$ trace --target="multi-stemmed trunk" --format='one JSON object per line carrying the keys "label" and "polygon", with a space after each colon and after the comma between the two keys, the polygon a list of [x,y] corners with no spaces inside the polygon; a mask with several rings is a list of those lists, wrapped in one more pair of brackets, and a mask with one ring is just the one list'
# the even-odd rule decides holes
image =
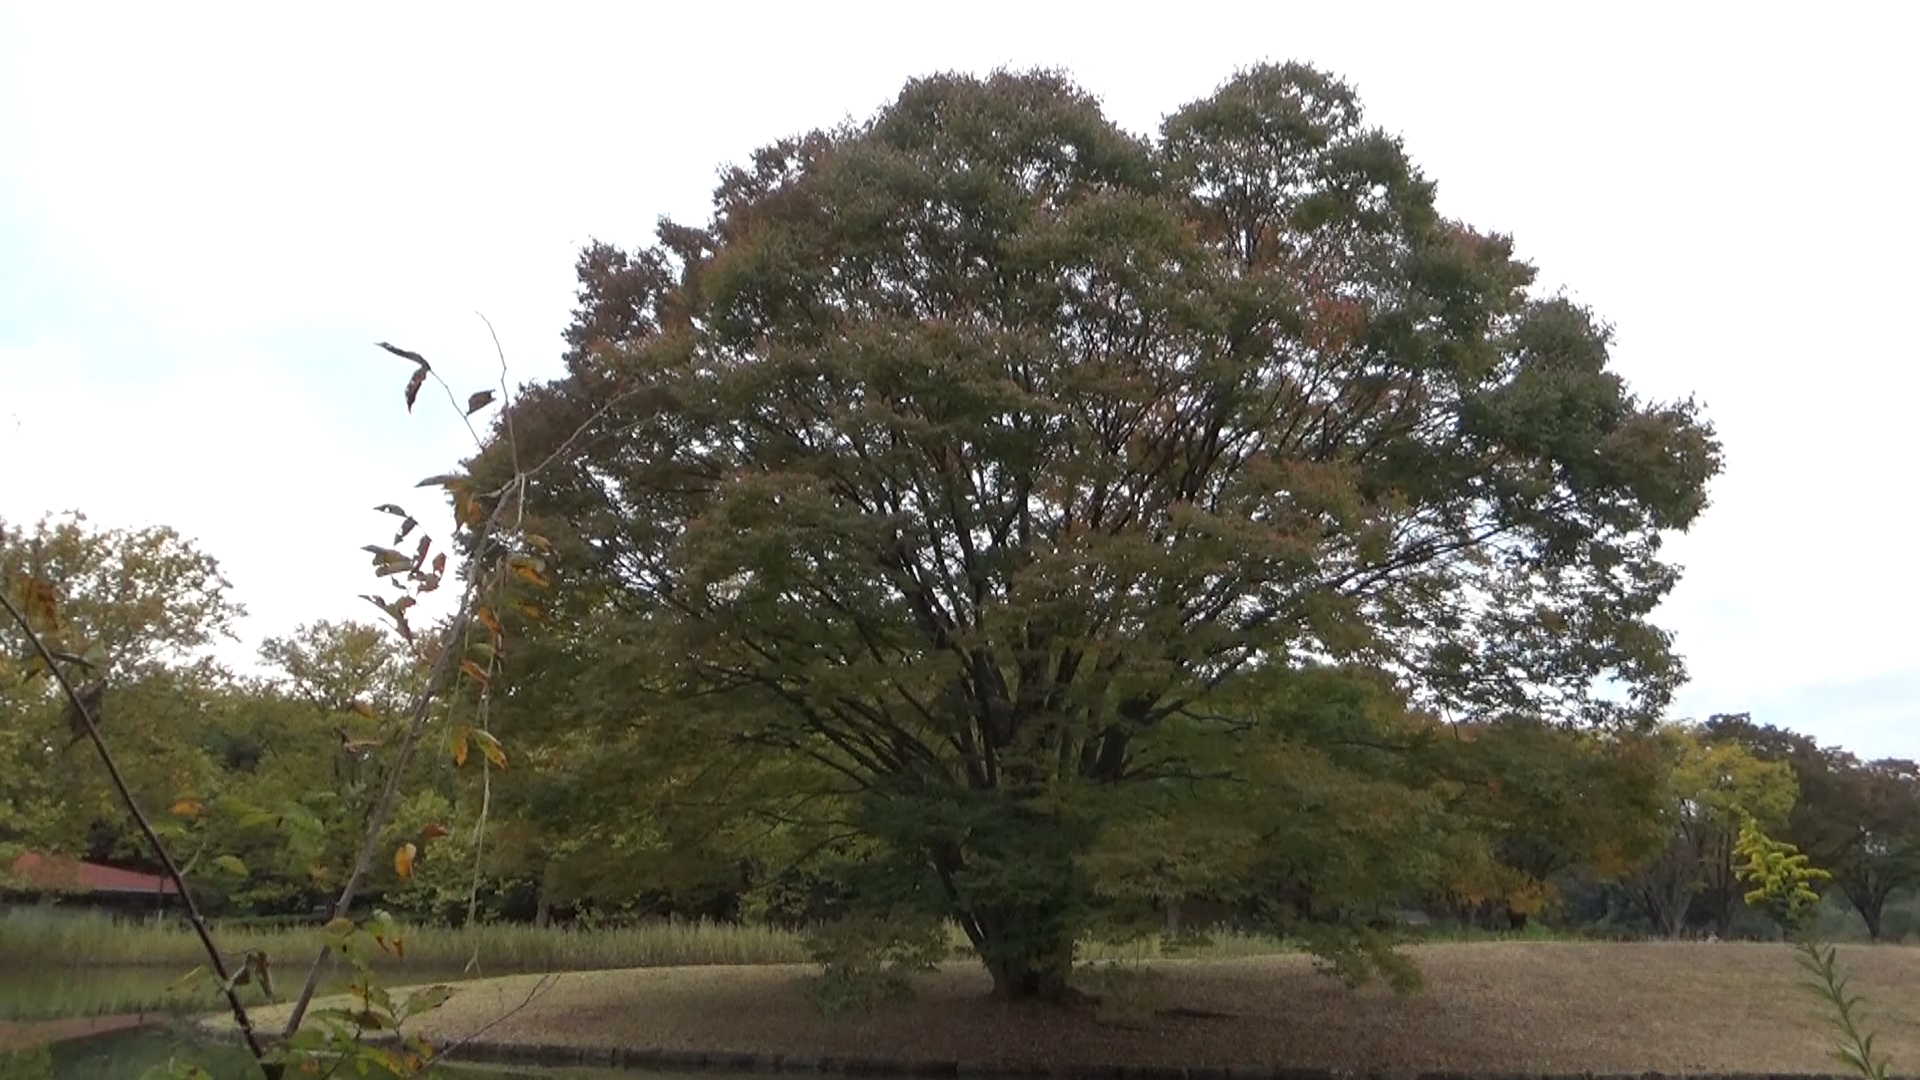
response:
{"label": "multi-stemmed trunk", "polygon": [[1031,903],[976,910],[968,914],[967,924],[977,952],[993,980],[993,997],[1004,1000],[1066,1003],[1077,996],[1070,983],[1077,934],[1062,904]]}
{"label": "multi-stemmed trunk", "polygon": [[993,995],[1001,1000],[1067,1003],[1080,997],[1070,984],[1077,941],[1085,926],[1089,899],[1080,868],[1043,825],[987,858],[976,852],[971,866],[957,845],[947,845],[935,853],[934,864],[950,902],[950,914],[959,923],[993,981]]}

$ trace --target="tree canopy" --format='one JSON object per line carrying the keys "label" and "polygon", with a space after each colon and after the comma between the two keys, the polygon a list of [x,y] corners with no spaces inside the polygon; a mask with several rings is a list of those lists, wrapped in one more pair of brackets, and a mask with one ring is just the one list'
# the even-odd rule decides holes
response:
{"label": "tree canopy", "polygon": [[[661,223],[654,247],[587,249],[564,379],[527,391],[508,414],[522,455],[574,437],[582,453],[529,485],[526,511],[555,548],[569,616],[603,624],[600,656],[646,655],[645,670],[621,669],[611,722],[670,728],[708,762],[698,781],[734,792],[736,808],[879,842],[903,890],[964,926],[1004,994],[1058,994],[1076,936],[1107,895],[1088,854],[1141,823],[1197,813],[1197,792],[1298,801],[1224,860],[1262,854],[1309,912],[1344,918],[1360,904],[1317,905],[1295,858],[1320,846],[1323,875],[1361,852],[1337,831],[1376,814],[1402,837],[1420,833],[1419,785],[1390,752],[1415,709],[1468,718],[1515,712],[1565,722],[1620,724],[1652,718],[1668,700],[1682,666],[1649,614],[1676,581],[1659,545],[1702,511],[1719,448],[1692,401],[1643,401],[1608,367],[1609,330],[1568,299],[1535,296],[1508,239],[1445,218],[1397,139],[1367,125],[1349,87],[1303,65],[1251,68],[1168,117],[1154,140],[1120,131],[1085,90],[1047,73],[920,78],[870,120],[779,142],[725,173],[706,224]],[[1401,794],[1334,798],[1297,787],[1316,769],[1388,783]],[[472,464],[482,479],[506,470],[504,441]]]}

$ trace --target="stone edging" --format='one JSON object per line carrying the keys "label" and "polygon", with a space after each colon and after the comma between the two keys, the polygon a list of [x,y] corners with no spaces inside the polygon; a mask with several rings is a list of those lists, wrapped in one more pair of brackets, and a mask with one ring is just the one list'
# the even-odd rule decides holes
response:
{"label": "stone edging", "polygon": [[854,1056],[826,1056],[664,1049],[585,1048],[553,1044],[471,1042],[449,1050],[447,1061],[544,1067],[581,1066],[655,1072],[693,1072],[821,1075],[899,1080],[906,1078],[1004,1078],[1008,1080],[1858,1080],[1841,1074],[1793,1073],[1663,1074],[1659,1073],[1487,1074],[1457,1071],[1382,1072],[1257,1065],[1219,1065],[1179,1066],[1127,1064],[1050,1066],[1037,1064],[944,1061]]}

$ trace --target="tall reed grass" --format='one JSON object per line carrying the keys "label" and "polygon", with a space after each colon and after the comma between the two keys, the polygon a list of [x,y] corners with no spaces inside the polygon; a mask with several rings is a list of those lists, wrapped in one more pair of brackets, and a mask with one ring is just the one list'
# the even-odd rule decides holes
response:
{"label": "tall reed grass", "polygon": [[[485,975],[640,967],[808,963],[809,957],[800,933],[768,927],[706,922],[662,922],[615,928],[538,928],[525,924],[485,924],[468,928],[417,926],[403,928],[405,959],[378,957],[375,965],[444,971],[461,969],[478,953],[477,970]],[[190,969],[204,961],[196,936],[178,923],[115,921],[101,914],[24,909],[0,916],[0,968],[67,969],[137,967]],[[1223,931],[1191,944],[1169,944],[1155,936],[1127,944],[1084,943],[1080,954],[1087,960],[1139,960],[1176,957],[1227,958],[1288,952],[1291,946],[1283,939]],[[275,963],[301,963],[321,946],[319,928],[215,924],[215,941],[236,959],[251,951],[264,951]],[[951,936],[957,953],[966,951],[967,941],[955,927]]]}
{"label": "tall reed grass", "polygon": [[[460,969],[477,953],[480,972],[494,974],[633,967],[802,963],[808,959],[799,935],[774,928],[712,923],[664,922],[605,929],[538,928],[524,924],[485,924],[468,928],[414,926],[402,928],[406,968]],[[102,915],[55,913],[29,908],[0,916],[0,968],[178,967],[183,972],[204,961],[196,935],[179,923],[116,921]],[[322,938],[317,927],[215,926],[215,941],[235,958],[258,949],[278,963],[301,963],[320,948]],[[402,964],[397,959],[379,958],[376,966]]]}

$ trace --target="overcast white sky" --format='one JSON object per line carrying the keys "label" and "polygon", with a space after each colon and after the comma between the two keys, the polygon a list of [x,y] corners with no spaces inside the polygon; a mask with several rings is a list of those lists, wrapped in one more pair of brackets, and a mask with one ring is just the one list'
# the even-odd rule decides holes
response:
{"label": "overcast white sky", "polygon": [[1643,394],[1700,396],[1725,439],[1729,464],[1702,524],[1671,546],[1688,573],[1660,619],[1677,632],[1693,676],[1675,715],[1742,710],[1868,755],[1920,756],[1920,665],[1911,418],[1920,381],[1911,324],[1915,286],[1919,8],[1909,5],[1309,3],[1044,4],[445,5],[0,3],[0,518],[79,508],[103,524],[170,523],[219,556],[249,610],[247,644],[315,617],[367,617],[364,543],[382,539],[391,522],[368,511],[446,468],[467,448],[465,431],[444,407],[408,417],[398,401],[406,365],[370,347],[383,338],[425,353],[466,392],[492,380],[496,361],[479,310],[495,322],[518,381],[553,375],[572,299],[574,254],[589,239],[644,242],[658,214],[701,220],[718,166],[781,136],[873,112],[915,74],[1012,66],[1064,67],[1137,132],[1253,61],[1302,59],[1350,80],[1376,123],[1402,135],[1450,215],[1513,235],[1548,287],[1564,287],[1618,326],[1618,366]]}

